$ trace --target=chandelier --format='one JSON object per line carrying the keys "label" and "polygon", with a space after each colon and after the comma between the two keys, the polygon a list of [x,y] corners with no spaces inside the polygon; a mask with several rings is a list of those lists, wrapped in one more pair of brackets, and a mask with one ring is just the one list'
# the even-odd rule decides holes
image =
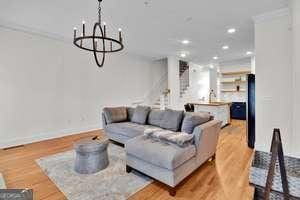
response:
{"label": "chandelier", "polygon": [[103,67],[106,53],[111,53],[120,51],[124,48],[122,35],[122,31],[120,28],[118,31],[118,39],[115,39],[107,36],[107,31],[106,24],[104,21],[102,24],[101,9],[101,4],[102,0],[98,0],[99,4],[98,11],[98,22],[95,23],[93,29],[93,34],[91,35],[86,35],[85,26],[85,21],[82,21],[82,32],[78,37],[77,34],[77,29],[75,26],[74,31],[74,38],[73,42],[78,48],[92,52],[93,52],[96,63],[98,67]]}

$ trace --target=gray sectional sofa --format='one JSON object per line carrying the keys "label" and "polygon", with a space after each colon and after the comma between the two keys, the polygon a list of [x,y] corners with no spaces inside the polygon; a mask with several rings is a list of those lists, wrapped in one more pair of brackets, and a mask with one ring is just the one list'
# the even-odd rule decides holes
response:
{"label": "gray sectional sofa", "polygon": [[[218,138],[221,126],[221,121],[215,120],[207,113],[184,113],[183,111],[167,110],[158,110],[147,107],[138,106],[137,108],[120,107],[114,108],[104,108],[102,114],[103,126],[105,133],[109,139],[125,145],[126,157],[126,171],[129,172],[134,169],[151,177],[167,185],[169,188],[170,195],[174,196],[176,193],[176,187],[180,182],[194,171],[205,162],[211,158],[214,160]],[[175,133],[184,132],[185,135],[190,134],[192,139],[183,144],[179,137],[179,143],[159,139],[151,138],[145,135],[145,132],[150,130],[162,131],[167,130],[168,133]]]}

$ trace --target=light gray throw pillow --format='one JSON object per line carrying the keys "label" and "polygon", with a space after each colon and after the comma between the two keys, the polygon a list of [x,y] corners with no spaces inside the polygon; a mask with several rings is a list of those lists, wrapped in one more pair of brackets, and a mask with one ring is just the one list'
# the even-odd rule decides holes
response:
{"label": "light gray throw pillow", "polygon": [[175,132],[179,130],[182,121],[183,115],[183,111],[179,111],[168,109],[166,110],[165,111],[161,123],[160,127],[168,130],[175,131]]}
{"label": "light gray throw pillow", "polygon": [[209,113],[201,112],[197,113],[197,112],[194,113],[190,112],[186,112],[182,124],[181,131],[184,132],[191,134],[192,134],[193,131],[195,127],[207,122],[211,120],[211,115]]}
{"label": "light gray throw pillow", "polygon": [[164,116],[164,112],[166,111],[160,110],[152,109],[149,114],[148,119],[148,124],[160,127],[161,125],[162,120]]}
{"label": "light gray throw pillow", "polygon": [[125,121],[127,120],[127,112],[126,107],[107,107],[103,109],[103,111],[106,121],[108,124],[113,123]]}
{"label": "light gray throw pillow", "polygon": [[148,115],[151,110],[151,108],[147,106],[137,106],[134,111],[131,121],[132,122],[140,124],[146,124],[147,119]]}

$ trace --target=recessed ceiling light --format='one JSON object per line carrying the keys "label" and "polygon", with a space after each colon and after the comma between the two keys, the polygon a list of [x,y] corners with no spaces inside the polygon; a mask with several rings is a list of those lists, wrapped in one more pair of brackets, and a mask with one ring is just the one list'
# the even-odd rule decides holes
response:
{"label": "recessed ceiling light", "polygon": [[191,42],[188,40],[182,40],[181,43],[184,44],[189,44]]}
{"label": "recessed ceiling light", "polygon": [[229,49],[229,46],[225,45],[221,47],[223,48],[221,49],[225,50]]}
{"label": "recessed ceiling light", "polygon": [[247,50],[246,55],[252,55],[254,53],[250,51],[248,51]]}
{"label": "recessed ceiling light", "polygon": [[191,17],[189,17],[184,20],[187,22],[189,22],[193,20],[193,18]]}
{"label": "recessed ceiling light", "polygon": [[188,56],[187,55],[186,53],[182,53],[181,52],[180,57],[184,58]]}
{"label": "recessed ceiling light", "polygon": [[232,34],[236,32],[236,29],[235,28],[231,28],[227,30],[227,33]]}
{"label": "recessed ceiling light", "polygon": [[214,56],[213,58],[214,60],[218,60],[219,59],[218,56]]}

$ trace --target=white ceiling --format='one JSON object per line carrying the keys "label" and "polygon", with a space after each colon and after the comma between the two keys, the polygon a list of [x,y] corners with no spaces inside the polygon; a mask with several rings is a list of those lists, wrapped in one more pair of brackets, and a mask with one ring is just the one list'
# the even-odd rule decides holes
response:
{"label": "white ceiling", "polygon": [[[157,59],[172,55],[178,55],[180,51],[188,51],[190,53],[186,60],[203,63],[211,61],[213,56],[218,55],[221,60],[225,60],[243,57],[246,51],[250,50],[254,50],[254,28],[252,17],[261,14],[265,12],[287,7],[287,0],[187,0],[183,1],[173,0],[148,0],[148,5],[145,4],[145,0],[103,0],[102,7],[104,20],[107,22],[109,32],[117,37],[117,28],[121,27],[125,33],[124,36],[126,51],[137,54],[146,56]],[[92,31],[91,25],[97,18],[98,0],[0,0],[0,23],[3,21],[54,34],[67,38],[73,38],[73,26],[80,26],[83,19],[87,22],[87,31]],[[238,30],[236,34],[230,35],[226,33],[226,29],[230,27],[234,27]],[[186,46],[179,43],[183,39],[189,39],[192,43]],[[225,44],[229,45],[230,49],[225,51],[220,48]]]}

